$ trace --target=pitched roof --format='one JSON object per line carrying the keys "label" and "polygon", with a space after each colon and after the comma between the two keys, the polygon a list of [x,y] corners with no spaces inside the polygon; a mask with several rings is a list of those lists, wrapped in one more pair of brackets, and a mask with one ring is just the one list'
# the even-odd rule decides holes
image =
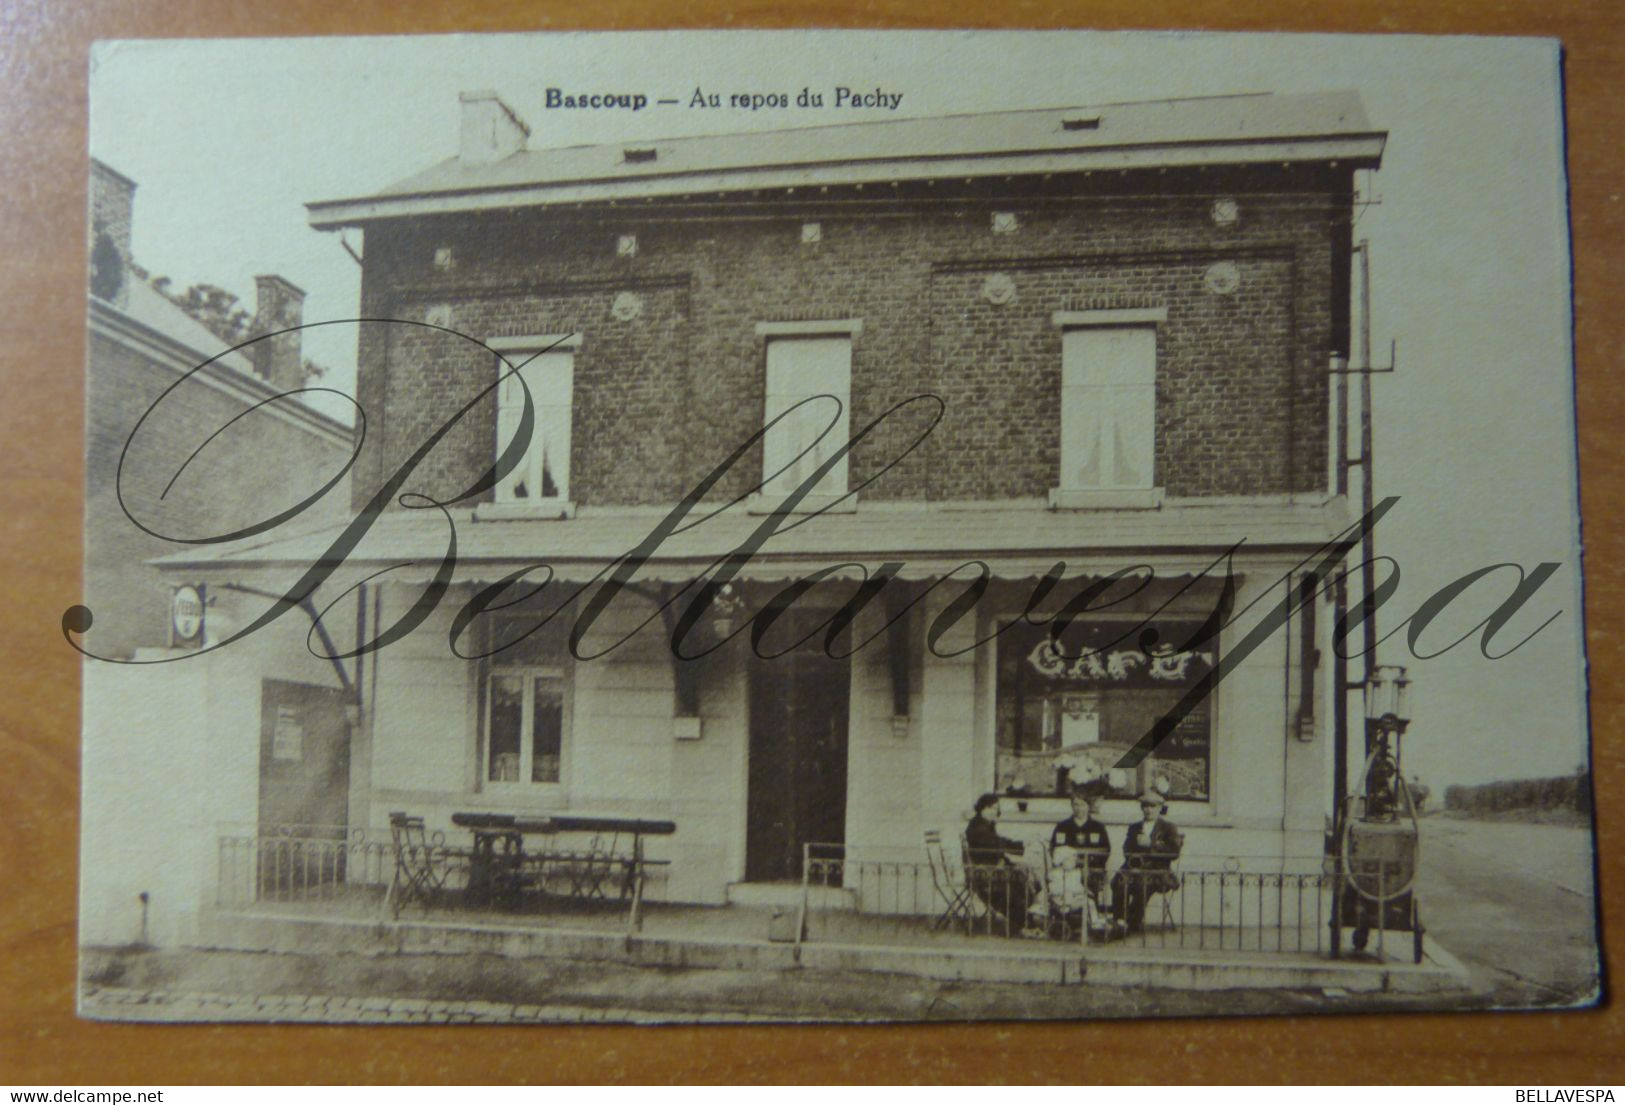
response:
{"label": "pitched roof", "polygon": [[1368,168],[1379,164],[1386,134],[1371,128],[1357,92],[1265,93],[841,124],[772,131],[521,151],[499,162],[475,165],[452,157],[368,196],[309,203],[311,225],[322,229],[405,215],[787,187],[1045,172],[1331,160]]}
{"label": "pitched roof", "polygon": [[198,362],[215,355],[218,363],[252,375],[254,370],[247,356],[240,352],[232,351],[222,339],[166,296],[146,282],[131,275],[127,279],[127,299],[118,309],[139,323],[198,354]]}
{"label": "pitched roof", "polygon": [[[221,338],[154,287],[130,273],[125,302],[117,305],[92,295],[88,297],[88,322],[91,330],[141,353],[149,364],[162,366],[177,377],[197,369],[198,382],[226,388],[245,406],[266,401],[282,392],[259,376],[248,356],[229,347]],[[343,445],[351,440],[351,428],[311,404],[303,394],[294,403],[280,402],[275,407],[278,416],[296,419],[303,427]],[[91,371],[98,370],[93,356]]]}

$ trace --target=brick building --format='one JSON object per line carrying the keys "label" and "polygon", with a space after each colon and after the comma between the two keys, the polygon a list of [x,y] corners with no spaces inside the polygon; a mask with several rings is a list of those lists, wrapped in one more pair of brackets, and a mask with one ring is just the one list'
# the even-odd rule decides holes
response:
{"label": "brick building", "polygon": [[[347,556],[359,593],[367,638],[412,615],[456,536],[446,593],[411,633],[368,655],[348,773],[348,824],[381,830],[389,810],[407,809],[450,832],[453,812],[629,811],[672,819],[667,897],[720,903],[744,885],[795,879],[807,844],[843,845],[848,855],[917,859],[925,830],[957,831],[978,792],[1006,793],[1005,832],[1039,837],[1065,813],[1067,786],[1088,779],[1106,787],[1109,826],[1136,819],[1135,794],[1157,786],[1187,835],[1185,863],[1266,872],[1319,871],[1332,784],[1326,603],[1297,612],[1204,696],[1193,694],[1242,632],[1200,633],[1223,597],[1215,561],[1231,548],[1236,611],[1266,608],[1352,520],[1334,475],[1335,392],[1327,368],[1348,350],[1354,172],[1377,167],[1384,143],[1353,94],[1255,95],[863,124],[550,150],[493,93],[465,94],[458,155],[374,195],[310,205],[312,226],[365,231],[362,306],[360,345],[358,396],[369,423],[352,485],[358,511],[388,487],[388,506]],[[286,576],[322,556],[332,532],[171,557],[174,572],[195,580]],[[748,640],[774,595],[813,573],[820,577],[767,635],[761,660]],[[851,655],[788,646],[849,609]],[[1126,757],[1160,718],[1195,697],[1148,759]],[[599,612],[592,584],[622,568],[631,583]],[[545,589],[491,603],[475,597],[503,579]],[[1076,617],[1055,650],[1047,621],[1071,604]],[[625,557],[687,501],[681,525]],[[445,502],[445,510],[398,508],[402,492]],[[987,582],[973,608],[954,601],[979,575]],[[674,658],[673,635],[707,656]],[[859,589],[863,572],[888,578],[878,592]]]}

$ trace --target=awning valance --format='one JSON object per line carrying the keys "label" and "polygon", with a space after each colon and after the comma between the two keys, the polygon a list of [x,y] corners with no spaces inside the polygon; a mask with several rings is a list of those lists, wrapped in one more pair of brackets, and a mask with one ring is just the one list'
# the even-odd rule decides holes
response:
{"label": "awning valance", "polygon": [[588,581],[643,547],[645,557],[634,578],[643,582],[682,583],[713,572],[719,562],[745,548],[751,549],[736,579],[792,580],[820,571],[835,579],[859,578],[884,567],[899,579],[935,579],[954,573],[973,577],[982,563],[996,579],[1041,578],[1059,562],[1091,560],[1090,571],[1126,569],[1138,563],[1216,555],[1236,545],[1253,552],[1312,550],[1331,540],[1349,524],[1343,499],[1294,502],[1165,506],[1157,510],[1070,511],[1018,506],[961,510],[914,504],[866,504],[858,511],[773,519],[735,507],[705,518],[699,511],[663,540],[651,540],[666,515],[660,511],[585,512],[573,519],[478,520],[471,512],[390,510],[344,544],[345,523],[296,533],[275,531],[236,543],[188,548],[154,562],[167,573],[210,579],[279,568],[278,574],[342,557],[346,574],[392,569],[385,578],[399,583],[433,578],[455,538],[456,582],[489,583],[528,568],[534,580]]}

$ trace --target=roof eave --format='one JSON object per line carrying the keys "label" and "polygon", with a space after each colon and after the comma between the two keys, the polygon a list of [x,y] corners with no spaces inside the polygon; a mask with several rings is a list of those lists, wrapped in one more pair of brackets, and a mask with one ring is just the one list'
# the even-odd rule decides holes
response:
{"label": "roof eave", "polygon": [[1008,152],[989,154],[908,157],[796,165],[769,165],[542,183],[483,186],[307,203],[310,225],[317,230],[338,229],[383,219],[629,199],[658,199],[736,191],[1065,172],[1207,167],[1338,161],[1352,168],[1378,168],[1387,136],[1382,132],[1214,143]]}
{"label": "roof eave", "polygon": [[[136,350],[152,363],[163,366],[180,378],[195,373],[196,378],[232,393],[247,404],[258,405],[282,396],[285,391],[251,374],[251,365],[238,349],[224,349],[211,356],[152,327],[105,301],[90,295],[87,310],[88,332]],[[335,444],[348,446],[354,433],[351,427],[303,402],[287,402],[276,405],[273,413],[298,423],[304,429],[330,439]]]}

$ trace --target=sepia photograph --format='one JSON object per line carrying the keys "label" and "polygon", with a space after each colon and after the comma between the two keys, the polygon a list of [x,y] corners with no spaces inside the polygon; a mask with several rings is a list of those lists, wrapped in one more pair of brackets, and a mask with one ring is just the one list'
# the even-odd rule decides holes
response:
{"label": "sepia photograph", "polygon": [[1561,64],[1553,40],[1250,34],[688,31],[684,32],[98,42],[89,72],[84,588],[61,630],[84,664],[78,1011],[91,1020],[424,1023],[944,1021],[1589,1008],[1603,1000],[1587,706]]}

